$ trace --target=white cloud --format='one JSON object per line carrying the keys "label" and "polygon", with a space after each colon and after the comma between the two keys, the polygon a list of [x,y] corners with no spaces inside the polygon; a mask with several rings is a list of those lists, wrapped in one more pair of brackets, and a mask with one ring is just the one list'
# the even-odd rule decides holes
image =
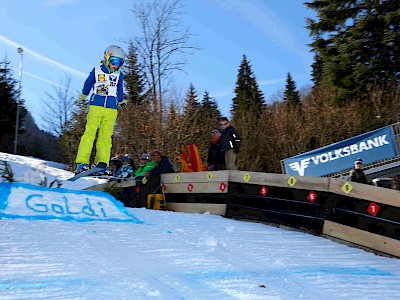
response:
{"label": "white cloud", "polygon": [[34,74],[24,71],[23,70],[23,74],[33,78],[37,79],[41,81],[57,87],[64,88],[62,89],[67,90],[74,93],[76,92],[80,93],[80,91],[69,88],[58,83],[44,78]]}
{"label": "white cloud", "polygon": [[42,55],[38,53],[7,38],[1,35],[0,36],[0,41],[3,42],[8,45],[16,48],[20,47],[23,48],[24,52],[22,53],[30,55],[36,59],[53,66],[70,74],[73,75],[79,76],[85,78],[87,77],[87,74],[80,71],[67,66]]}
{"label": "white cloud", "polygon": [[235,0],[217,0],[221,7],[227,10],[233,11],[238,17],[243,19],[254,27],[262,31],[266,37],[284,49],[286,49],[303,57],[309,52],[304,45],[296,37],[296,35],[276,13],[261,1]]}

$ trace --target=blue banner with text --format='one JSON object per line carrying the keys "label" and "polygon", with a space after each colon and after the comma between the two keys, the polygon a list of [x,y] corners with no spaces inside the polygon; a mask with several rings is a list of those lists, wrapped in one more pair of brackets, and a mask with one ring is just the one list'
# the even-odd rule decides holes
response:
{"label": "blue banner with text", "polygon": [[318,177],[353,168],[355,159],[361,158],[365,164],[375,162],[384,159],[394,157],[398,155],[397,151],[392,127],[388,126],[383,128],[376,130],[336,143],[311,151],[285,159],[284,163],[286,174],[294,175]]}

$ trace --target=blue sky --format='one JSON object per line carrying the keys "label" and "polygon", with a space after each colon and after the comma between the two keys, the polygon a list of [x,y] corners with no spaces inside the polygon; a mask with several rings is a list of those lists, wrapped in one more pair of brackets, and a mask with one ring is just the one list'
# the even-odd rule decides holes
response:
{"label": "blue sky", "polygon": [[[175,76],[175,84],[182,93],[186,92],[190,83],[194,84],[200,99],[206,89],[216,99],[223,114],[229,116],[238,69],[244,53],[247,57],[268,102],[284,89],[287,73],[290,72],[299,89],[310,84],[310,74],[313,57],[307,44],[311,42],[305,22],[305,17],[314,17],[314,12],[306,8],[302,1],[292,0],[182,0],[186,13],[183,21],[193,35],[192,43],[202,48],[193,55],[188,57],[187,74],[180,73]],[[130,0],[109,1],[101,0],[38,0],[34,1],[16,0],[10,1],[0,0],[0,17],[3,25],[0,30],[0,59],[7,57],[14,71],[14,78],[18,79],[19,55],[16,48],[23,47],[22,96],[36,121],[40,126],[40,108],[46,98],[46,92],[54,95],[56,87],[65,81],[67,75],[72,77],[71,89],[78,95],[89,72],[101,59],[105,48],[111,44],[118,44],[126,48],[122,42],[130,39],[138,30],[131,8],[140,1]]]}

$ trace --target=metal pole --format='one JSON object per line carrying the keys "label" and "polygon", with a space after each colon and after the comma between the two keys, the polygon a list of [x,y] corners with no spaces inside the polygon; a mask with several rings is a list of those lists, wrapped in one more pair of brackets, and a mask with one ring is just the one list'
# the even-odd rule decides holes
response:
{"label": "metal pole", "polygon": [[22,70],[23,52],[23,48],[19,47],[17,50],[20,55],[19,70],[19,94],[17,102],[16,122],[15,130],[14,149],[14,154],[17,154],[18,134],[19,128],[19,115],[21,96],[22,91],[21,88]]}

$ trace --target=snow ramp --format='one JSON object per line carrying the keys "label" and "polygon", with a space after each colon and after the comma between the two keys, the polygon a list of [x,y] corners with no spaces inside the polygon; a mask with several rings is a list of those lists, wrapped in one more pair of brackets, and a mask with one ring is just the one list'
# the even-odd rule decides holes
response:
{"label": "snow ramp", "polygon": [[76,221],[80,222],[95,221],[108,221],[119,222],[144,223],[129,212],[128,213],[123,204],[107,193],[96,191],[80,191],[57,188],[48,188],[20,183],[7,183],[0,183],[0,218],[38,220],[57,219],[67,221]]}

